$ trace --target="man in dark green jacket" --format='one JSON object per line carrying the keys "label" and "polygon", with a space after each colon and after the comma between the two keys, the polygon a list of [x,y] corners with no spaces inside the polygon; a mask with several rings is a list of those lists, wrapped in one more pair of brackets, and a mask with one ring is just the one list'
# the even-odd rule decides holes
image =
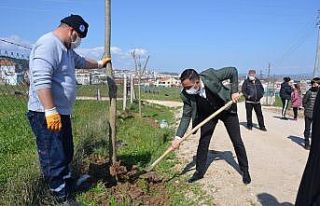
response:
{"label": "man in dark green jacket", "polygon": [[[185,133],[189,125],[191,118],[192,120],[192,126],[194,127],[203,120],[221,107],[227,102],[231,100],[236,103],[239,99],[238,86],[238,74],[236,68],[232,67],[226,67],[218,70],[210,69],[206,70],[199,74],[193,69],[187,69],[182,73],[180,78],[183,88],[180,96],[184,104],[183,109],[183,113],[175,138],[172,142],[172,148],[175,149],[179,147],[181,140]],[[243,142],[241,138],[239,122],[236,104],[233,104],[232,106],[204,125],[201,129],[201,135],[197,151],[196,162],[196,171],[189,181],[190,183],[203,178],[206,168],[207,155],[210,142],[213,132],[218,121],[219,120],[223,121],[234,147],[243,177],[243,182],[248,185],[251,181],[249,173],[247,156]],[[230,89],[222,83],[226,80],[230,80]]]}

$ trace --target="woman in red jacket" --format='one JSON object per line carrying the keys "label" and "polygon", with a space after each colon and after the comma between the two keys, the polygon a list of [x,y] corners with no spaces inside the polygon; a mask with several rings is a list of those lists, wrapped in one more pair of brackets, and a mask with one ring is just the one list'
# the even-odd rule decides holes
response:
{"label": "woman in red jacket", "polygon": [[294,120],[297,120],[298,114],[298,110],[302,105],[302,101],[300,85],[298,84],[294,84],[294,89],[291,95],[292,106],[293,108],[294,116]]}

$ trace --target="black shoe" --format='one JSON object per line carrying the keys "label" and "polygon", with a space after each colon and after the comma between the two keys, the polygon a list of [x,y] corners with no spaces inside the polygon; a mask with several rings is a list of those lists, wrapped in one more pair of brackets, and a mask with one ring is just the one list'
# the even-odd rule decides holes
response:
{"label": "black shoe", "polygon": [[310,145],[309,144],[305,144],[304,148],[307,150],[310,150]]}
{"label": "black shoe", "polygon": [[70,178],[66,180],[70,188],[71,193],[79,193],[87,191],[93,186],[93,180],[91,176],[89,175],[83,175],[76,179]]}
{"label": "black shoe", "polygon": [[288,120],[288,118],[286,117],[281,117],[282,120]]}
{"label": "black shoe", "polygon": [[193,175],[188,181],[188,183],[192,183],[198,180],[203,178],[203,174],[202,176],[199,172],[196,171]]}
{"label": "black shoe", "polygon": [[266,131],[268,130],[264,127],[260,127],[260,130],[262,131]]}
{"label": "black shoe", "polygon": [[249,130],[252,130],[252,126],[247,126],[248,131]]}
{"label": "black shoe", "polygon": [[242,174],[243,179],[243,183],[246,184],[250,184],[251,182],[251,178],[249,172],[250,171],[247,171],[243,172],[243,176]]}

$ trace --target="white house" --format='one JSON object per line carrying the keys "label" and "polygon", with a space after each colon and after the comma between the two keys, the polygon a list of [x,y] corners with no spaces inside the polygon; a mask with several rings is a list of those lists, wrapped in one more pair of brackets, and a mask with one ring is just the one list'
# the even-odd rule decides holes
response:
{"label": "white house", "polygon": [[167,87],[180,86],[180,80],[177,79],[173,77],[163,77],[161,78],[156,80],[155,85],[155,86],[160,87]]}
{"label": "white house", "polygon": [[16,64],[13,60],[4,58],[0,58],[0,83],[12,85],[16,85],[24,81],[24,78],[25,72],[20,64]]}

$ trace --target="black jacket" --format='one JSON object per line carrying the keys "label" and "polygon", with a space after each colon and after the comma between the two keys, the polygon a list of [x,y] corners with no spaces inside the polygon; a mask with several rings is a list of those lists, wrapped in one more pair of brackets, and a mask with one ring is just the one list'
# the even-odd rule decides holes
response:
{"label": "black jacket", "polygon": [[[238,70],[234,67],[226,67],[221,69],[216,70],[211,68],[204,71],[200,73],[200,77],[204,84],[212,93],[218,97],[225,103],[231,100],[231,94],[238,92]],[[191,118],[192,120],[192,127],[195,127],[199,121],[197,109],[197,103],[195,95],[190,95],[186,93],[185,89],[183,89],[180,96],[184,104],[182,117],[178,128],[175,136],[183,137],[189,125]],[[233,113],[237,113],[237,108],[235,103],[226,111]],[[229,79],[230,83],[229,87],[223,85],[223,81]]]}
{"label": "black jacket", "polygon": [[283,99],[287,100],[291,100],[291,94],[293,90],[291,86],[290,86],[288,82],[284,82],[281,84],[280,93],[280,97]]}
{"label": "black jacket", "polygon": [[304,115],[309,118],[311,119],[313,115],[313,110],[318,90],[318,87],[313,87],[309,89],[304,96],[303,99]]}
{"label": "black jacket", "polygon": [[320,146],[320,92],[318,92],[315,103],[313,114],[312,136],[312,140],[311,147],[308,159],[302,178],[298,192],[296,200],[295,206],[319,206],[320,204]]}
{"label": "black jacket", "polygon": [[252,81],[247,78],[244,82],[242,86],[242,92],[246,100],[257,102],[263,97],[264,93],[264,89],[259,79]]}

